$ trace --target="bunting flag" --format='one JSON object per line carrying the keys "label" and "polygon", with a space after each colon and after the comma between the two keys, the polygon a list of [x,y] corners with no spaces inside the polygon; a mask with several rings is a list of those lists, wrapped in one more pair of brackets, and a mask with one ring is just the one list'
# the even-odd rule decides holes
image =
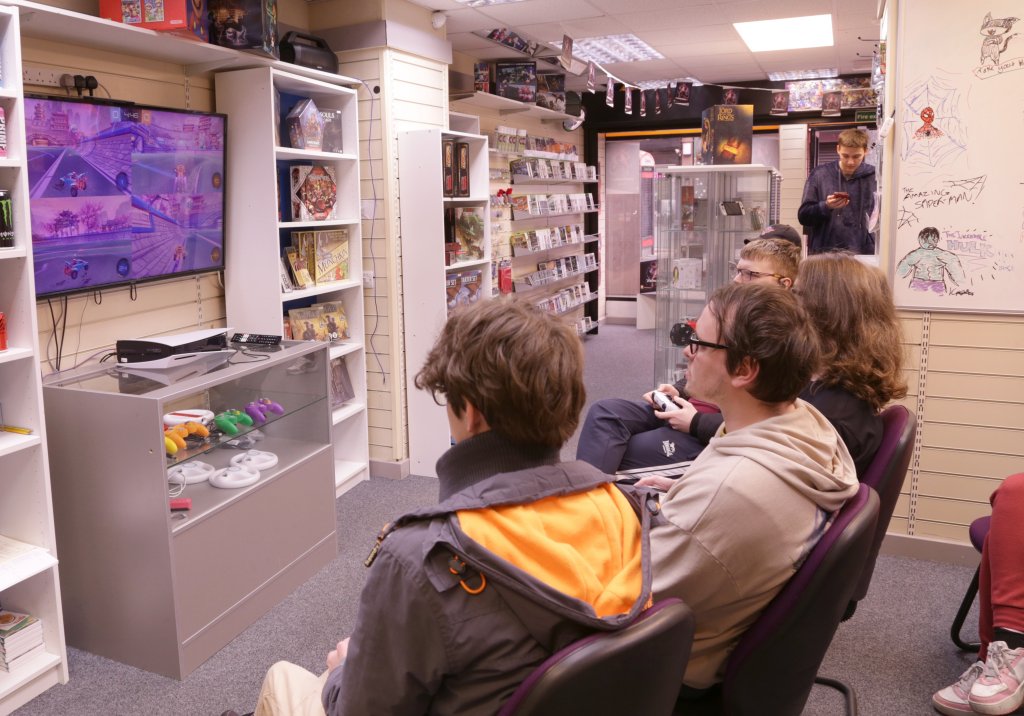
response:
{"label": "bunting flag", "polygon": [[614,107],[614,83],[610,77],[607,78],[606,92],[606,96],[605,100],[608,107]]}
{"label": "bunting flag", "polygon": [[674,103],[675,90],[672,84],[666,85],[667,108],[671,109]]}
{"label": "bunting flag", "polygon": [[587,91],[593,94],[596,93],[596,88],[595,73],[596,69],[594,64],[592,61],[588,61],[588,75],[586,87]]}
{"label": "bunting flag", "polygon": [[840,116],[841,112],[842,98],[842,91],[836,90],[823,92],[822,99],[822,117],[833,117]]}
{"label": "bunting flag", "polygon": [[659,88],[654,88],[655,115],[660,115],[662,111],[661,100],[661,92]]}
{"label": "bunting flag", "polygon": [[639,94],[640,102],[640,116],[645,118],[646,114],[646,90],[641,89]]}
{"label": "bunting flag", "polygon": [[790,91],[786,90],[772,91],[772,102],[770,114],[776,116],[788,116]]}
{"label": "bunting flag", "polygon": [[567,35],[563,35],[562,48],[561,54],[559,58],[559,64],[568,71],[572,66],[572,61],[573,39]]}
{"label": "bunting flag", "polygon": [[632,114],[633,111],[632,106],[632,87],[627,85],[624,86],[625,96],[625,108],[624,110],[626,114]]}
{"label": "bunting flag", "polygon": [[738,104],[738,90],[734,88],[725,88],[722,97],[722,104],[727,105],[734,105]]}
{"label": "bunting flag", "polygon": [[692,83],[688,82],[680,82],[676,84],[673,104],[684,106],[689,106]]}

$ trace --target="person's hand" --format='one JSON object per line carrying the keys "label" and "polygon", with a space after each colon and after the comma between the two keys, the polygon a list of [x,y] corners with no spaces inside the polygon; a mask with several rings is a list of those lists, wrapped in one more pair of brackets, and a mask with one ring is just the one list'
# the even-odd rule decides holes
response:
{"label": "person's hand", "polygon": [[338,642],[335,649],[328,653],[326,660],[328,671],[332,671],[342,664],[346,657],[350,639],[347,638]]}
{"label": "person's hand", "polygon": [[829,194],[826,199],[826,206],[830,209],[834,210],[846,207],[850,202],[849,194],[833,194]]}
{"label": "person's hand", "polygon": [[673,397],[673,402],[679,406],[679,410],[665,412],[656,410],[654,412],[655,416],[668,422],[670,427],[680,432],[688,433],[693,416],[698,412],[692,404],[677,395]]}
{"label": "person's hand", "polygon": [[636,487],[646,487],[655,489],[663,492],[666,491],[676,483],[676,479],[662,476],[650,476],[639,479],[635,484]]}
{"label": "person's hand", "polygon": [[[679,396],[679,393],[675,386],[670,384],[660,384],[656,390],[666,394],[669,398],[674,399]],[[654,405],[652,396],[654,391],[649,391],[642,396],[642,400],[643,400],[653,407]]]}

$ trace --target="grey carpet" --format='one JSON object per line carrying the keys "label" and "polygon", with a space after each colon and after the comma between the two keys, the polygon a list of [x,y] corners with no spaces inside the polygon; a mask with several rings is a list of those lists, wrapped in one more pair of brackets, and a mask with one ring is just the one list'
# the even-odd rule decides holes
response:
{"label": "grey carpet", "polygon": [[[76,649],[69,649],[70,683],[50,689],[18,711],[16,716],[114,716],[204,714],[216,716],[226,709],[252,710],[265,669],[282,658],[316,671],[322,670],[326,653],[338,639],[351,632],[365,569],[362,564],[380,527],[394,516],[436,500],[436,480],[414,476],[402,481],[376,479],[360,484],[337,501],[339,557],[182,682],[141,671]],[[871,590],[850,621],[840,626],[820,673],[845,680],[855,688],[863,716],[931,714],[930,693],[956,679],[973,658],[957,651],[948,638],[949,625],[972,574],[972,569],[883,555],[878,562]],[[588,401],[615,396],[636,397],[651,388],[653,333],[620,326],[602,326],[599,335],[586,340]],[[816,687],[805,712],[808,716],[831,716],[841,713],[840,699],[827,689]],[[563,450],[564,457],[575,455],[575,437]],[[976,616],[967,619],[973,634]],[[771,716],[770,703],[764,713]]]}

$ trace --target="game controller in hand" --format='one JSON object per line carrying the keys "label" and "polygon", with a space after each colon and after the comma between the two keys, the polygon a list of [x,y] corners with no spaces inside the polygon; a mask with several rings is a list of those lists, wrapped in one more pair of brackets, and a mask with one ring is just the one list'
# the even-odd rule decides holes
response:
{"label": "game controller in hand", "polygon": [[678,410],[681,408],[666,394],[658,390],[652,391],[652,400],[658,410],[665,412]]}
{"label": "game controller in hand", "polygon": [[265,398],[261,398],[251,402],[245,406],[245,411],[254,421],[256,425],[261,425],[267,421],[268,417],[268,413],[283,414],[285,409],[278,403]]}

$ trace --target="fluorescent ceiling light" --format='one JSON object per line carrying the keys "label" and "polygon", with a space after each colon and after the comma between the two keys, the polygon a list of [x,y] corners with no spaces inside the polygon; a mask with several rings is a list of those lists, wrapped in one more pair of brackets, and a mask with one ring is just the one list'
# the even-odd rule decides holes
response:
{"label": "fluorescent ceiling light", "polygon": [[[573,49],[574,56],[586,61],[592,61],[599,64],[606,64],[664,59],[662,55],[633,34],[622,34],[578,39],[574,40]],[[552,46],[561,48],[561,42],[551,42]]]}
{"label": "fluorescent ceiling light", "polygon": [[519,2],[524,0],[456,0],[454,1],[469,7],[481,7]]}
{"label": "fluorescent ceiling light", "polygon": [[690,82],[698,86],[700,83],[692,78],[673,78],[675,79],[653,80],[647,80],[636,83],[637,87],[643,90],[658,89],[665,88],[671,85],[681,82]]}
{"label": "fluorescent ceiling light", "polygon": [[734,23],[734,27],[752,52],[774,51],[832,46],[834,44],[831,18],[830,14],[738,23]]}
{"label": "fluorescent ceiling light", "polygon": [[783,81],[806,80],[838,77],[839,73],[837,68],[823,68],[825,69],[785,71],[777,72],[768,72],[768,78],[772,81]]}

